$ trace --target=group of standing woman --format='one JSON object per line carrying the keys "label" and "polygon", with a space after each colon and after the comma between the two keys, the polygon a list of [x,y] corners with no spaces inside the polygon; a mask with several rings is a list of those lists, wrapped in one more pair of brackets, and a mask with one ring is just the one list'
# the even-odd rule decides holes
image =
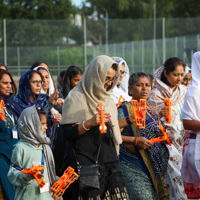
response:
{"label": "group of standing woman", "polygon": [[[12,184],[8,181],[7,176],[11,162],[11,152],[18,139],[16,135],[17,119],[25,108],[35,105],[39,108],[44,108],[47,115],[47,127],[46,134],[51,140],[51,150],[61,151],[57,155],[67,154],[61,163],[56,175],[60,175],[69,166],[73,167],[77,173],[77,162],[81,165],[91,165],[98,161],[99,169],[99,189],[92,187],[80,191],[78,181],[74,182],[65,192],[63,199],[107,199],[154,200],[158,199],[183,200],[189,198],[187,188],[191,187],[190,176],[183,176],[184,170],[191,166],[186,157],[191,142],[198,143],[198,133],[195,141],[189,136],[200,130],[198,123],[200,119],[197,112],[191,102],[198,106],[198,92],[194,97],[187,97],[182,114],[185,94],[191,77],[191,69],[188,69],[183,61],[175,57],[167,59],[163,65],[154,72],[154,86],[152,90],[152,81],[149,75],[143,72],[133,73],[129,78],[129,70],[127,64],[123,59],[118,57],[98,56],[88,65],[82,77],[82,70],[72,65],[62,76],[60,86],[64,87],[59,90],[55,89],[48,67],[39,63],[30,70],[24,73],[20,80],[18,93],[15,98],[11,91],[16,95],[16,87],[11,75],[5,70],[0,70],[0,94],[5,103],[5,108],[1,112],[5,113],[7,122],[0,120],[1,125],[0,140],[0,168],[6,172],[0,175],[0,182],[3,193],[5,199],[14,199],[14,190]],[[147,101],[145,123],[145,129],[139,128],[136,124],[131,102],[131,98],[139,103],[142,98]],[[104,109],[104,120],[107,128],[104,134],[100,134],[99,125],[102,119],[96,108],[99,102],[103,103]],[[192,67],[197,75],[192,74],[195,79],[192,83],[193,90],[188,89],[188,96],[197,88],[200,78],[198,74],[200,66],[193,61]],[[165,130],[171,142],[171,146],[165,142],[152,143],[150,139],[162,136],[161,129]],[[171,102],[171,124],[165,122],[165,116],[169,114],[164,105],[164,98],[169,98]],[[190,171],[194,175],[199,173],[198,165],[198,148],[196,148],[192,166],[197,166]],[[184,162],[182,167],[182,155],[185,135],[189,134],[185,143],[189,141],[186,146],[183,158]],[[125,100],[117,110],[116,105],[121,94]],[[63,107],[57,103],[58,98],[65,98]],[[196,111],[195,119],[191,110]],[[186,132],[184,127],[191,131]]]}

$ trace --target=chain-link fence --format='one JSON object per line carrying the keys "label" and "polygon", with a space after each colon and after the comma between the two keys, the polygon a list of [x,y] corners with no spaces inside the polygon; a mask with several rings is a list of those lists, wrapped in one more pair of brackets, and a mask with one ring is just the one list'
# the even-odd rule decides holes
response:
{"label": "chain-link fence", "polygon": [[199,49],[200,18],[187,18],[183,19],[155,19],[116,20],[112,19],[98,20],[90,19],[77,21],[69,20],[4,20],[0,21],[0,55],[0,63],[6,64],[13,75],[19,76],[31,66],[36,61],[43,61],[47,62],[53,75],[57,75],[62,70],[71,65],[77,65],[83,69],[95,56],[103,54],[111,56],[119,56],[124,58],[128,63],[131,72],[136,71],[144,71],[150,74],[163,63],[167,58],[176,56],[182,59],[189,65],[191,61],[191,55]]}

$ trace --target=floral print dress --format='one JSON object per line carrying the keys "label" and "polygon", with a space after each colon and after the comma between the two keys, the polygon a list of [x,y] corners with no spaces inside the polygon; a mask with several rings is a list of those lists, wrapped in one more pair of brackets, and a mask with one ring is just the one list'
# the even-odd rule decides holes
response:
{"label": "floral print dress", "polygon": [[[167,127],[166,132],[170,133],[174,136],[174,140],[170,146],[167,144],[169,150],[170,156],[168,164],[167,172],[165,175],[165,182],[168,187],[170,196],[170,200],[187,200],[187,195],[185,194],[183,182],[181,178],[182,153],[185,131],[183,127],[181,110],[184,102],[184,97],[187,89],[184,85],[179,85],[174,91],[167,85],[161,81],[161,75],[164,69],[163,66],[158,69],[154,72],[155,83],[154,88],[151,92],[149,100],[149,103],[153,105],[158,111],[164,106],[164,99],[169,98],[171,102],[171,124],[164,123]],[[160,119],[165,122],[165,118]]]}

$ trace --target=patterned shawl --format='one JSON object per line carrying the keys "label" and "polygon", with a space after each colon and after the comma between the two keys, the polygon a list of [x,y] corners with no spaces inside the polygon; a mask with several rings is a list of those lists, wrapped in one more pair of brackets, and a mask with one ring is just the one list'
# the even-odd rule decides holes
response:
{"label": "patterned shawl", "polygon": [[187,86],[186,88],[185,86],[180,84],[174,91],[167,85],[163,82],[161,80],[161,75],[164,69],[163,65],[162,67],[158,68],[154,73],[154,76],[155,82],[153,90],[151,92],[149,99],[150,102],[156,109],[158,112],[164,105],[164,100],[165,98],[169,98],[171,101],[171,105],[177,105],[180,109],[181,111],[184,101],[184,97],[187,90]]}
{"label": "patterned shawl", "polygon": [[33,104],[30,100],[31,99],[35,99],[33,94],[31,90],[31,86],[29,80],[29,75],[32,70],[29,70],[25,72],[20,79],[19,88],[19,90],[17,96],[15,98],[16,103],[19,105],[22,110],[35,104],[37,107],[41,107],[45,109],[46,113],[48,113],[49,100],[49,96],[45,94],[39,94],[37,100],[35,100]]}

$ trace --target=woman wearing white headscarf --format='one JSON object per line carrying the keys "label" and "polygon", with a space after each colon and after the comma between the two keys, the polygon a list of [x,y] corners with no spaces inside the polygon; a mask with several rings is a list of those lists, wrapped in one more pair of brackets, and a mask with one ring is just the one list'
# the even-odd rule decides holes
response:
{"label": "woman wearing white headscarf", "polygon": [[[32,70],[38,71],[42,74],[44,82],[41,89],[40,93],[45,94],[46,94],[50,97],[49,100],[48,114],[52,117],[52,119],[51,124],[48,119],[48,126],[47,135],[51,140],[52,141],[51,146],[52,150],[53,150],[55,146],[58,133],[58,129],[59,127],[58,123],[59,123],[62,117],[63,116],[59,113],[62,113],[62,107],[58,102],[57,104],[58,93],[57,89],[56,91],[54,85],[53,80],[49,71],[46,67],[40,66],[36,67]],[[56,97],[57,95],[57,99]],[[55,100],[54,98],[55,96]]]}
{"label": "woman wearing white headscarf", "polygon": [[[55,89],[53,80],[51,75],[48,69],[42,66],[38,66],[33,69],[34,70],[39,71],[43,75],[44,81],[44,82],[41,89],[40,93],[49,95],[49,97],[55,93]],[[56,105],[51,104],[51,108],[50,111],[53,117],[54,114],[62,113],[62,106],[58,103],[56,101]],[[44,72],[46,72],[48,73],[45,73],[45,77],[44,75]],[[51,102],[51,97],[50,100]],[[55,107],[52,107],[53,106]]]}
{"label": "woman wearing white headscarf", "polygon": [[114,87],[113,91],[112,96],[111,96],[115,103],[116,104],[118,104],[120,96],[122,96],[125,100],[126,101],[131,101],[131,97],[128,94],[128,87],[129,73],[129,69],[127,64],[125,60],[120,57],[112,57],[113,60],[118,63],[120,71],[120,76],[116,87]]}
{"label": "woman wearing white headscarf", "polygon": [[181,177],[184,182],[184,187],[187,195],[189,199],[200,199],[200,104],[199,106],[200,98],[200,89],[199,91],[200,85],[200,51],[193,54],[192,61],[192,85],[188,89],[186,94],[182,111],[183,122],[185,129],[190,130],[185,137],[183,155],[183,160],[181,173]]}
{"label": "woman wearing white headscarf", "polygon": [[[100,174],[100,189],[94,189],[92,188],[83,192],[79,191],[78,183],[74,183],[71,188],[73,199],[96,199],[129,199],[123,182],[121,173],[119,169],[118,162],[119,145],[122,141],[117,116],[117,108],[111,98],[112,91],[118,81],[119,73],[118,64],[109,57],[103,55],[95,58],[88,66],[77,86],[71,90],[64,102],[63,111],[63,117],[61,121],[65,140],[71,140],[73,148],[75,152],[76,158],[72,155],[68,160],[67,164],[75,168],[76,168],[76,160],[82,165],[94,164],[96,160],[98,149],[101,143],[98,161]],[[100,114],[96,111],[97,105],[99,102],[103,103],[104,109],[104,117],[107,127],[107,132],[104,134],[100,134],[99,128],[99,124],[101,120]]]}
{"label": "woman wearing white headscarf", "polygon": [[184,72],[182,84],[186,86],[187,87],[191,86],[190,85],[191,79],[192,79],[191,72],[191,67],[190,69],[187,65],[185,68],[185,72]]}

